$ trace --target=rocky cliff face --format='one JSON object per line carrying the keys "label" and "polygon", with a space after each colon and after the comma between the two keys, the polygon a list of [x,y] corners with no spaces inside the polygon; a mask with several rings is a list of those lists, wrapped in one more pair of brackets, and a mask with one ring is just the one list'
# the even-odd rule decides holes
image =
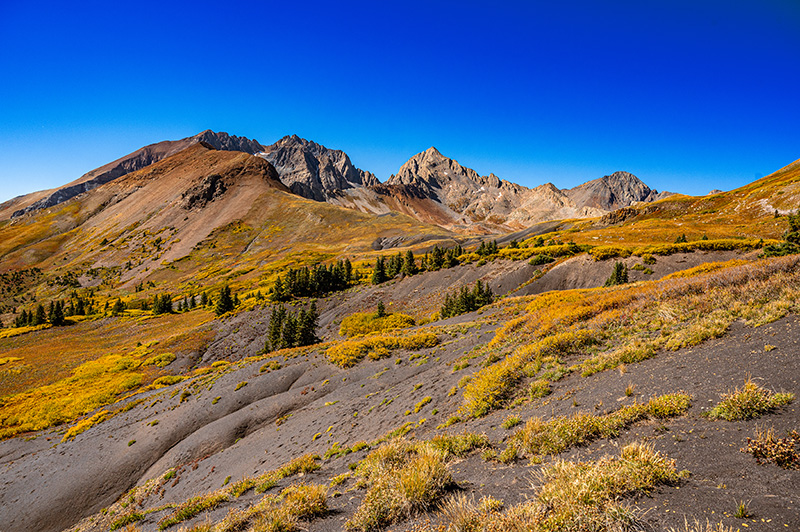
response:
{"label": "rocky cliff face", "polygon": [[298,195],[319,201],[325,201],[347,189],[375,185],[380,183],[373,174],[359,169],[354,166],[346,153],[340,150],[333,150],[294,135],[284,137],[275,143],[265,148],[258,155],[271,163],[279,173],[282,182]]}
{"label": "rocky cliff face", "polygon": [[177,153],[195,144],[203,142],[218,150],[233,151],[240,151],[252,154],[260,151],[264,148],[256,141],[243,137],[231,136],[224,132],[217,133],[210,130],[206,130],[194,136],[175,141],[164,141],[146,146],[123,157],[85,174],[75,181],[55,190],[47,196],[24,207],[14,212],[11,217],[17,217],[36,210],[56,205],[127,174],[139,170]]}
{"label": "rocky cliff face", "polygon": [[564,190],[567,196],[571,198],[577,205],[599,209],[605,211],[611,211],[625,207],[637,202],[650,202],[662,197],[657,191],[651,189],[634,175],[623,171],[619,171],[607,176],[593,180],[573,188]]}

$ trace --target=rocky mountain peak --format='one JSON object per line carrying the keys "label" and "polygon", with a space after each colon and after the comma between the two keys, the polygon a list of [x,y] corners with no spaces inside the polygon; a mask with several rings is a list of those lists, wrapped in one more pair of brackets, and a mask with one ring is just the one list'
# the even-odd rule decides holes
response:
{"label": "rocky mountain peak", "polygon": [[380,183],[373,174],[359,169],[354,166],[346,153],[340,150],[334,150],[295,135],[287,135],[257,154],[271,163],[277,170],[282,182],[298,195],[319,201],[325,201],[346,189],[374,185]]}
{"label": "rocky mountain peak", "polygon": [[216,149],[228,151],[241,151],[246,153],[253,154],[263,151],[263,146],[255,140],[244,137],[240,137],[223,132],[217,133],[209,129],[191,137],[200,142],[204,142]]}
{"label": "rocky mountain peak", "polygon": [[576,204],[606,211],[612,211],[639,202],[649,202],[659,198],[658,191],[651,189],[635,175],[625,171],[617,171],[612,174],[590,181],[576,187],[564,191]]}

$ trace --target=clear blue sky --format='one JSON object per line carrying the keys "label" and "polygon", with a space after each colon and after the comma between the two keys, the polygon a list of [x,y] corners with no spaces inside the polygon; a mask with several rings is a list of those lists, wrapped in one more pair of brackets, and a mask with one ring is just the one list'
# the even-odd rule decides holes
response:
{"label": "clear blue sky", "polygon": [[97,167],[149,143],[189,136],[207,128],[253,138],[265,145],[292,133],[347,152],[355,164],[384,180],[412,155],[432,145],[466,166],[529,186],[550,181],[563,188],[619,170],[632,171],[653,188],[697,194],[736,187],[800,158],[800,2],[796,0],[713,1],[627,2],[545,1],[501,2],[167,2],[31,2],[0,0],[0,201],[35,190],[62,185]]}

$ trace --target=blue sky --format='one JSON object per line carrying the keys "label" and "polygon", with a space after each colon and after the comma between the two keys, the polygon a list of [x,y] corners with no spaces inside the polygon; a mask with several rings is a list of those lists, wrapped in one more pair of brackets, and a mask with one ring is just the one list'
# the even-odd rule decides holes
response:
{"label": "blue sky", "polygon": [[189,136],[208,128],[254,138],[266,145],[292,133],[347,152],[355,164],[384,180],[411,156],[433,145],[465,166],[531,187],[548,181],[565,188],[622,169],[636,174],[653,188],[695,194],[742,185],[800,158],[800,2],[772,0],[745,2],[621,2],[271,2],[94,2],[58,3],[0,0],[0,200],[69,182],[92,169],[150,143]]}

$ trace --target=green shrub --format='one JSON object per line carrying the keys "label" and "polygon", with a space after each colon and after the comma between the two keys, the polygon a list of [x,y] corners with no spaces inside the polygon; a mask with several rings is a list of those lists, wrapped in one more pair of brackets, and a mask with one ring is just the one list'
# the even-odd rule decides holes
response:
{"label": "green shrub", "polygon": [[547,264],[554,262],[554,258],[548,255],[543,254],[539,253],[529,260],[529,264],[533,266],[537,266]]}

